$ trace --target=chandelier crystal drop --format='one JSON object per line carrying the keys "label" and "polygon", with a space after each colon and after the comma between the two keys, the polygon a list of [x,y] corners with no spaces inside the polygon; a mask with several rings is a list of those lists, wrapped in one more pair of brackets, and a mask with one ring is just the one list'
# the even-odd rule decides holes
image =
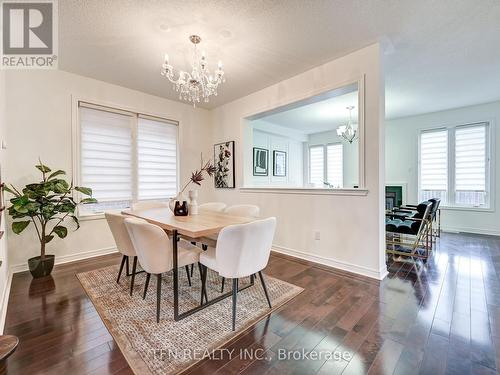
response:
{"label": "chandelier crystal drop", "polygon": [[350,111],[349,112],[349,120],[347,124],[348,125],[342,125],[338,127],[336,131],[338,136],[340,137],[351,144],[354,140],[358,139],[358,134],[357,129],[355,129],[353,124],[352,121],[352,110],[356,107],[352,106],[349,106],[345,108]]}
{"label": "chandelier crystal drop", "polygon": [[204,52],[200,54],[197,49],[197,45],[201,42],[201,37],[192,34],[189,39],[194,46],[193,60],[191,69],[191,73],[180,70],[176,79],[174,69],[169,63],[169,58],[166,53],[162,66],[161,75],[165,77],[174,84],[174,88],[179,94],[179,99],[192,102],[194,106],[202,101],[208,103],[210,95],[217,96],[217,91],[219,84],[225,82],[225,79],[221,61],[219,61],[218,66],[212,75],[207,67],[207,60]]}

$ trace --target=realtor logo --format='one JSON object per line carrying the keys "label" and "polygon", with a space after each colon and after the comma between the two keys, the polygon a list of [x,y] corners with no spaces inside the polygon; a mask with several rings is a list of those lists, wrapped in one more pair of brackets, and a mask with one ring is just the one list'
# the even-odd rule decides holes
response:
{"label": "realtor logo", "polygon": [[2,33],[1,62],[2,69],[52,69],[57,68],[57,0],[40,0],[36,1],[26,0],[3,0],[1,6]]}

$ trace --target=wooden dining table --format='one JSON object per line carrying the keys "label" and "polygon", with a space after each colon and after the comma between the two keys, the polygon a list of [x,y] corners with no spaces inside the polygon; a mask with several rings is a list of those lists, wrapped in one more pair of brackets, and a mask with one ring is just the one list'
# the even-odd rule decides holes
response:
{"label": "wooden dining table", "polygon": [[[208,237],[218,234],[224,228],[231,225],[247,223],[253,221],[254,219],[246,217],[233,216],[215,212],[201,212],[197,215],[180,216],[176,216],[167,208],[158,208],[138,210],[126,210],[122,211],[123,214],[128,215],[145,220],[164,229],[172,240],[173,258],[174,321],[178,321],[187,317],[231,295],[231,292],[221,295],[207,302],[185,312],[179,313],[179,286],[178,263],[178,240],[180,236],[189,241],[203,243],[214,247],[216,241]],[[253,285],[253,277],[251,283],[246,287]]]}

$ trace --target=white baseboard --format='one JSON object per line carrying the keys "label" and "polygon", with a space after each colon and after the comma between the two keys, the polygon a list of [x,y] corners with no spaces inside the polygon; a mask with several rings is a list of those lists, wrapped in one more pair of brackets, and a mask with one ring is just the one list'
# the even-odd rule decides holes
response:
{"label": "white baseboard", "polygon": [[457,233],[465,233],[480,234],[485,235],[500,236],[500,231],[496,230],[491,230],[478,228],[456,227],[454,227],[442,226],[442,231],[444,232]]}
{"label": "white baseboard", "polygon": [[12,269],[9,268],[6,282],[4,288],[2,292],[1,304],[0,319],[0,334],[4,333],[5,322],[6,318],[8,304],[13,276]]}
{"label": "white baseboard", "polygon": [[[56,265],[85,259],[100,256],[109,254],[117,252],[117,247],[110,247],[90,251],[75,253],[75,254],[56,256],[55,261]],[[20,272],[27,271],[28,267],[27,261],[24,263],[10,266],[10,270],[12,274]]]}
{"label": "white baseboard", "polygon": [[377,270],[362,266],[357,265],[347,262],[335,260],[331,258],[321,256],[305,252],[276,245],[273,245],[272,250],[276,252],[324,265],[341,270],[380,280],[384,279],[388,273],[385,265],[381,270]]}

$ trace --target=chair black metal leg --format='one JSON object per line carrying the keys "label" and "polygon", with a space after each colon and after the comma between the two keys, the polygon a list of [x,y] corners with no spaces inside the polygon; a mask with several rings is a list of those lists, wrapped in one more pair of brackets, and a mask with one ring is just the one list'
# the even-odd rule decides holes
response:
{"label": "chair black metal leg", "polygon": [[146,297],[147,292],[149,284],[151,274],[147,273],[146,277],[144,290],[143,295],[143,299],[147,298]]}
{"label": "chair black metal leg", "polygon": [[225,292],[224,291],[225,282],[225,278],[223,276],[222,278],[221,293]]}
{"label": "chair black metal leg", "polygon": [[160,319],[160,312],[161,294],[161,288],[162,276],[161,274],[157,274],[157,314],[157,323],[159,323]]}
{"label": "chair black metal leg", "polygon": [[126,259],[126,275],[129,276],[130,276],[129,261],[129,256],[127,256]]}
{"label": "chair black metal leg", "polygon": [[136,271],[137,263],[137,256],[134,256],[133,263],[130,288],[130,296],[132,296],[134,284]]}
{"label": "chair black metal leg", "polygon": [[234,280],[233,278],[232,295],[232,330],[235,331],[236,317],[237,294],[238,292],[238,280],[236,277]]}
{"label": "chair black metal leg", "polygon": [[126,255],[123,255],[121,262],[121,263],[118,275],[117,280],[116,282],[119,283],[120,278],[126,261],[127,257]]}
{"label": "chair black metal leg", "polygon": [[191,264],[190,275],[192,277],[193,277],[194,269],[194,264],[195,263]]}
{"label": "chair black metal leg", "polygon": [[272,308],[271,302],[269,297],[267,289],[263,275],[261,271],[259,271],[259,275],[264,291],[269,307],[270,308]]}
{"label": "chair black metal leg", "polygon": [[255,274],[251,274],[253,275],[250,275],[250,281],[253,285],[254,282]]}
{"label": "chair black metal leg", "polygon": [[188,280],[188,281],[189,286],[193,285],[191,283],[190,270],[188,265],[185,266],[185,267]]}
{"label": "chair black metal leg", "polygon": [[205,297],[207,301],[208,302],[206,290],[206,281],[208,270],[208,268],[202,265],[201,267],[202,273],[202,277],[201,296],[201,300],[200,305],[203,305],[203,298],[205,295]]}
{"label": "chair black metal leg", "polygon": [[208,245],[204,244],[202,244],[202,250],[206,251],[208,249]]}

